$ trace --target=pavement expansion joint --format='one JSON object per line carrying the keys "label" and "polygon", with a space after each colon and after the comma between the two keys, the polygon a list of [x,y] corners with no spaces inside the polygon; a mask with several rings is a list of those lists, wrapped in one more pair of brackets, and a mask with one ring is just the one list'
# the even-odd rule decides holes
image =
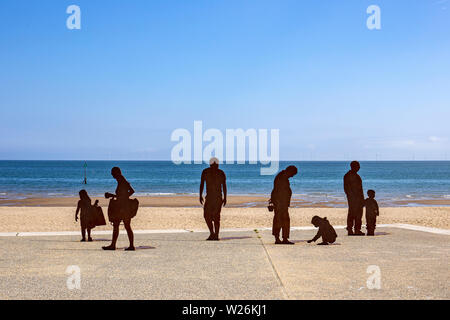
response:
{"label": "pavement expansion joint", "polygon": [[286,289],[276,268],[264,243],[262,238],[259,235],[257,231],[253,231],[257,234],[257,238],[261,241],[260,242],[263,247],[266,254],[266,256],[278,281],[282,290],[284,298],[289,300],[289,296]]}

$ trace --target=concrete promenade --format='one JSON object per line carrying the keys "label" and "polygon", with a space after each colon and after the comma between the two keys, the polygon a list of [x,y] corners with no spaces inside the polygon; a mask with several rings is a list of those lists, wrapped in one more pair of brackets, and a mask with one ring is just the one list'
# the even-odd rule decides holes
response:
{"label": "concrete promenade", "polygon": [[[312,228],[294,228],[290,238],[296,242],[294,246],[274,245],[270,230],[229,230],[222,232],[220,242],[204,241],[208,234],[200,231],[193,232],[178,230],[136,232],[135,241],[137,249],[134,253],[121,250],[127,246],[127,237],[123,234],[119,237],[118,250],[111,252],[101,251],[101,246],[108,244],[111,232],[102,232],[94,235],[95,242],[79,243],[80,236],[76,233],[31,234],[0,234],[0,299],[257,299],[450,299],[450,293],[450,232],[443,230],[390,225],[378,227],[376,237],[347,237],[343,229],[339,228],[337,242],[330,246],[319,246],[305,243],[317,232]],[[78,266],[80,271],[80,289],[69,289],[67,283],[69,266]],[[367,280],[376,274],[367,273],[368,269],[380,271],[380,289],[370,289]]]}

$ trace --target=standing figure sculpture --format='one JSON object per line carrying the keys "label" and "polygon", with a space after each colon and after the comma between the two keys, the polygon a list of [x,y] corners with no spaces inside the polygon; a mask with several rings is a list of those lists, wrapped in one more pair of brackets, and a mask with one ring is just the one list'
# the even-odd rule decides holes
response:
{"label": "standing figure sculpture", "polygon": [[[201,204],[204,204],[203,210],[204,210],[204,218],[210,232],[210,236],[205,240],[212,240],[219,241],[220,219],[221,208],[226,205],[227,197],[226,175],[223,171],[219,169],[219,160],[216,158],[211,158],[209,168],[204,169],[201,175],[201,180],[199,194],[200,192],[199,200]],[[206,184],[206,198],[204,203],[203,197],[203,192],[205,182]],[[223,192],[223,198],[221,197]]]}
{"label": "standing figure sculpture", "polygon": [[369,190],[367,191],[368,197],[365,201],[366,213],[366,222],[367,236],[374,236],[375,234],[376,222],[377,218],[379,215],[379,207],[377,202],[375,199],[376,192],[373,190]]}
{"label": "standing figure sculpture", "polygon": [[[292,194],[289,179],[297,174],[298,170],[295,166],[289,166],[277,175],[274,181],[274,186],[270,200],[274,207],[274,213],[272,233],[275,238],[275,244],[295,244],[289,241],[290,229],[290,219],[288,209],[289,208]],[[280,230],[282,233],[283,241],[280,240]]]}
{"label": "standing figure sculpture", "polygon": [[[115,194],[106,193],[105,198],[113,198],[110,204],[113,208],[109,208],[108,213],[110,220],[113,224],[113,228],[112,243],[108,246],[103,247],[104,250],[116,250],[116,244],[119,234],[119,230],[120,222],[123,221],[129,240],[130,246],[124,250],[129,251],[135,251],[134,242],[134,235],[130,225],[132,217],[136,214],[137,208],[138,207],[132,204],[138,200],[130,200],[129,197],[135,192],[129,183],[122,174],[120,168],[116,167],[111,169],[111,174],[117,182],[117,186]],[[115,215],[109,215],[111,210]]]}
{"label": "standing figure sculpture", "polygon": [[365,235],[361,230],[364,202],[365,201],[361,177],[357,174],[360,169],[360,163],[354,160],[351,164],[351,169],[344,177],[344,190],[346,194],[348,202],[347,230],[349,236],[355,235],[356,236],[361,236]]}
{"label": "standing figure sculpture", "polygon": [[78,221],[78,214],[80,211],[80,217],[81,233],[82,237],[81,242],[86,242],[86,233],[87,230],[88,240],[90,242],[94,240],[91,237],[92,222],[91,211],[91,200],[86,190],[83,189],[79,191],[80,200],[78,201],[75,216],[75,221]]}

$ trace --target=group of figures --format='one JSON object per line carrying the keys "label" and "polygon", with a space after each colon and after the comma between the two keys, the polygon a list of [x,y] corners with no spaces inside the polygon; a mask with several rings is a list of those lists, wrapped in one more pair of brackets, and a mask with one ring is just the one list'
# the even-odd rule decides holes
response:
{"label": "group of figures", "polygon": [[[109,220],[113,225],[113,230],[112,241],[110,245],[102,247],[105,250],[115,250],[117,241],[119,234],[119,226],[122,221],[124,225],[129,239],[129,247],[124,250],[129,251],[134,251],[134,235],[131,226],[131,219],[136,215],[138,208],[138,203],[137,199],[130,199],[130,196],[134,194],[134,190],[122,174],[120,168],[116,167],[111,169],[111,174],[117,182],[117,186],[115,194],[109,193],[105,193],[105,197],[111,199],[108,209],[108,216]],[[93,241],[91,237],[91,229],[99,225],[104,225],[107,223],[97,223],[93,217],[97,214],[102,216],[104,222],[103,212],[98,209],[98,199],[92,207],[91,200],[84,189],[79,192],[80,197],[76,211],[75,220],[78,220],[78,212],[81,211],[80,220],[82,237],[81,242],[86,241],[85,235],[87,230],[88,236],[88,241]]]}
{"label": "group of figures", "polygon": [[[294,166],[289,166],[277,175],[274,181],[274,185],[269,202],[269,211],[274,211],[272,234],[275,238],[275,244],[286,244],[291,245],[295,243],[289,241],[290,233],[290,221],[289,210],[292,194],[289,179],[297,175],[298,169]],[[314,242],[321,238],[323,239],[320,245],[326,245],[334,243],[337,237],[337,235],[334,229],[327,219],[316,216],[314,216],[310,222],[319,230],[313,239],[307,241],[309,243]],[[280,239],[280,231],[282,236],[283,240]]]}
{"label": "group of figures", "polygon": [[[366,235],[361,231],[364,206],[366,210],[366,227],[368,236],[374,235],[379,208],[375,196],[375,191],[369,189],[367,200],[364,196],[362,180],[358,173],[361,165],[356,161],[352,161],[350,170],[344,177],[344,189],[348,202],[347,230],[349,236],[362,236]],[[210,167],[203,170],[200,183],[199,200],[203,207],[204,218],[210,232],[207,241],[219,241],[221,209],[227,202],[227,191],[226,176],[223,170],[219,169],[219,162],[218,158],[211,158]],[[122,174],[120,168],[115,167],[110,171],[117,183],[116,194],[106,193],[105,198],[111,198],[108,210],[108,217],[113,226],[112,243],[108,246],[103,247],[104,250],[115,250],[119,232],[119,224],[123,221],[131,245],[124,250],[135,250],[133,232],[131,228],[131,219],[136,215],[138,208],[138,200],[129,198],[134,194],[134,190]],[[276,175],[269,203],[269,210],[274,212],[272,234],[275,238],[275,244],[295,244],[289,240],[290,234],[290,220],[289,211],[292,195],[289,179],[297,175],[298,169],[294,166],[289,166]],[[98,204],[98,199],[92,207],[91,201],[86,191],[81,189],[75,217],[77,221],[79,211],[81,210],[80,218],[82,235],[82,241],[86,241],[85,233],[88,232],[88,241],[92,241],[91,234],[91,229],[99,225],[106,225],[102,211]],[[337,235],[333,227],[326,218],[314,216],[310,222],[318,229],[316,236],[307,243],[315,242],[322,237],[321,245],[327,245],[336,242]],[[206,184],[206,197],[203,198],[204,188]]]}

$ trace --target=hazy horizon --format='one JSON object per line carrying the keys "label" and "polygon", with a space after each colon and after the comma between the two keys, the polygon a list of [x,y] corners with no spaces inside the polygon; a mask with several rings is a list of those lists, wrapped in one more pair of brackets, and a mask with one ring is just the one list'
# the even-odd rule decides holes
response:
{"label": "hazy horizon", "polygon": [[[0,161],[56,161],[67,161],[90,162],[96,162],[94,161],[103,162],[115,162],[113,161],[122,162],[173,162],[172,160],[156,159],[151,160],[135,159],[0,159]],[[365,160],[356,159],[342,160],[332,160],[334,159],[326,160],[295,160],[291,159],[285,160],[282,159],[277,162],[346,162],[350,163],[350,162],[355,160],[361,162],[450,162],[450,160],[442,160],[436,159],[422,160],[418,159],[412,160],[393,159]],[[206,160],[201,164],[196,164],[192,162],[191,164],[179,164],[182,165],[199,165],[208,164]],[[259,166],[262,165],[258,163],[253,165]],[[236,163],[232,163],[235,165],[241,165]],[[248,162],[245,163],[248,164]]]}

